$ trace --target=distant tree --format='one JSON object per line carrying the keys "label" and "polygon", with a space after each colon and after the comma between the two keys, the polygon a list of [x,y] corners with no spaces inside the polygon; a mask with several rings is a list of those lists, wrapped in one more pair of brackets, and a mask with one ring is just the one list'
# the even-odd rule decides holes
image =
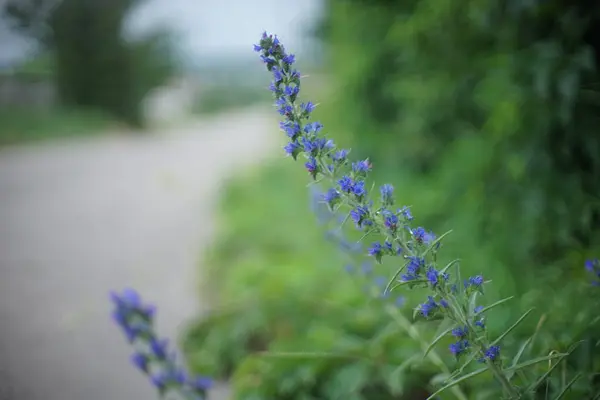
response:
{"label": "distant tree", "polygon": [[43,49],[52,53],[56,68],[55,78],[61,100],[68,105],[92,107],[103,109],[132,124],[140,126],[143,122],[141,104],[144,97],[151,89],[164,83],[175,71],[177,65],[172,48],[169,32],[162,30],[138,40],[126,40],[123,33],[126,16],[146,0],[8,0],[3,10],[15,29],[37,40]]}

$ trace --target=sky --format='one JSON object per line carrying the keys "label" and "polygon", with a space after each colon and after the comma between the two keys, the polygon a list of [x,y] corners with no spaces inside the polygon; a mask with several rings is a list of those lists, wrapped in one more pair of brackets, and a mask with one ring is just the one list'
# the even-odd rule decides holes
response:
{"label": "sky", "polygon": [[[312,23],[316,21],[322,5],[322,0],[147,0],[147,2],[132,14],[127,25],[130,32],[142,32],[155,26],[163,24],[175,29],[180,39],[179,45],[190,59],[232,55],[251,51],[252,46],[264,30],[277,33],[288,49],[294,49],[294,53],[300,53],[307,46],[306,33]],[[9,33],[6,21],[0,21],[0,64],[5,64],[17,60],[32,51],[32,45],[25,40]],[[1,6],[6,0],[0,0]]]}

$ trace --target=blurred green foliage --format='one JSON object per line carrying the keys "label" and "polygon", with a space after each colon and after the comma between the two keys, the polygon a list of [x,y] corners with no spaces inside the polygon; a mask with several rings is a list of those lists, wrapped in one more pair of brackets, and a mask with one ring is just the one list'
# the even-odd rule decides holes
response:
{"label": "blurred green foliage", "polygon": [[[186,334],[183,347],[193,370],[223,378],[233,377],[237,399],[393,399],[402,394],[416,400],[423,389],[421,383],[439,372],[419,355],[410,364],[402,362],[415,355],[414,350],[420,345],[413,341],[413,346],[399,346],[398,342],[411,341],[406,330],[389,316],[400,312],[390,299],[385,301],[376,297],[382,289],[372,285],[377,276],[384,277],[392,271],[383,267],[365,276],[345,274],[343,267],[348,261],[333,245],[325,240],[325,233],[309,207],[310,196],[305,186],[306,175],[286,158],[258,170],[258,174],[231,182],[223,196],[219,237],[208,255],[206,276],[210,278],[200,291],[215,308],[215,312],[192,327]],[[423,336],[423,345],[434,332]],[[411,314],[410,308],[406,307],[404,313]],[[264,351],[278,353],[269,356]]]}
{"label": "blurred green foliage", "polygon": [[[400,202],[411,206],[419,224],[440,233],[453,229],[442,253],[448,260],[460,257],[465,274],[481,273],[492,281],[486,293],[487,303],[514,294],[517,300],[493,312],[488,323],[492,337],[506,328],[527,308],[536,307],[534,314],[502,343],[503,354],[514,354],[526,338],[537,331],[530,357],[564,349],[576,340],[587,340],[548,384],[550,394],[578,368],[587,374],[565,398],[584,399],[598,388],[599,353],[598,294],[587,290],[583,261],[598,254],[600,147],[598,101],[599,8],[594,2],[445,0],[395,1],[328,0],[325,18],[320,31],[329,55],[331,94],[322,103],[318,117],[342,146],[352,146],[354,158],[371,157],[377,182],[393,182]],[[192,366],[202,372],[226,374],[232,370],[237,398],[250,399],[387,398],[409,398],[391,390],[390,382],[407,381],[428,390],[437,368],[414,363],[410,356],[422,352],[417,342],[397,333],[384,347],[389,365],[409,365],[408,372],[388,381],[382,368],[371,370],[367,361],[343,365],[330,359],[266,358],[255,351],[345,351],[352,354],[353,347],[343,347],[363,312],[376,317],[385,309],[368,301],[360,287],[347,286],[343,272],[323,266],[343,266],[335,251],[324,243],[306,208],[305,179],[279,165],[262,171],[260,175],[231,189],[223,206],[220,238],[207,264],[223,274],[212,283],[220,298],[238,302],[244,307],[198,324],[186,338]],[[374,319],[358,347],[365,352],[388,327],[390,317],[382,314]],[[471,382],[464,388],[470,399],[499,398],[494,385]],[[388,393],[371,394],[364,386],[352,386],[366,377]],[[422,300],[423,292],[408,295],[408,307]],[[428,339],[434,336],[431,324],[418,325]],[[324,332],[336,339],[328,343],[310,332]],[[329,314],[326,307],[333,298],[339,308]],[[258,347],[247,345],[258,331]],[[531,372],[540,375],[548,366],[542,364]],[[327,392],[326,385],[338,385],[338,392]],[[280,335],[277,325],[293,326]],[[384,265],[384,275],[396,266]]]}
{"label": "blurred green foliage", "polygon": [[131,11],[144,0],[123,0],[95,1],[63,0],[55,4],[54,0],[9,0],[4,7],[4,12],[21,31],[36,39],[47,56],[51,56],[55,79],[62,104],[67,107],[95,108],[102,110],[127,123],[136,126],[144,125],[142,100],[152,89],[165,83],[177,71],[178,61],[175,55],[170,31],[157,30],[141,38],[133,39],[126,37],[124,30],[125,21]]}

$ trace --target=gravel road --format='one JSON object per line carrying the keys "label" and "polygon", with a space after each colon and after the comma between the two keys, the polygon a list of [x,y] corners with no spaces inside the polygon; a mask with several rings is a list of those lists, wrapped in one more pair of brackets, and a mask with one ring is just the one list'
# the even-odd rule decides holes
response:
{"label": "gravel road", "polygon": [[[241,111],[153,135],[117,135],[91,139],[79,139],[0,149],[0,400],[144,400],[158,398],[145,378],[128,364],[130,351],[122,335],[110,320],[109,290],[132,286],[139,290],[145,298],[159,306],[158,324],[164,334],[173,337],[182,323],[201,311],[196,290],[198,280],[195,275],[203,245],[209,243],[213,229],[213,216],[219,188],[225,178],[237,169],[271,157],[278,157],[274,118],[269,110],[260,108]],[[210,398],[227,399],[227,394],[218,393]]]}

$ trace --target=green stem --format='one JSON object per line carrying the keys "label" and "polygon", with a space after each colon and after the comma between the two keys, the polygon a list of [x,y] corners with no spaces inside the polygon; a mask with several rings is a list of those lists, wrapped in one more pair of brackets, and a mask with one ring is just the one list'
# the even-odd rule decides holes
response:
{"label": "green stem", "polygon": [[493,362],[487,362],[486,364],[494,375],[497,380],[499,381],[502,386],[505,393],[509,395],[511,400],[516,400],[521,398],[521,396],[517,390],[513,386],[508,379],[502,370]]}
{"label": "green stem", "polygon": [[[386,306],[386,310],[391,317],[407,332],[412,339],[419,343],[423,351],[427,351],[428,343],[423,340],[421,335],[417,328],[407,320],[402,313],[392,306]],[[427,356],[432,362],[435,365],[444,373],[450,375],[451,373],[447,366],[435,350],[431,350]],[[468,399],[461,389],[457,386],[451,388],[451,390],[458,399],[462,400],[466,400]]]}

